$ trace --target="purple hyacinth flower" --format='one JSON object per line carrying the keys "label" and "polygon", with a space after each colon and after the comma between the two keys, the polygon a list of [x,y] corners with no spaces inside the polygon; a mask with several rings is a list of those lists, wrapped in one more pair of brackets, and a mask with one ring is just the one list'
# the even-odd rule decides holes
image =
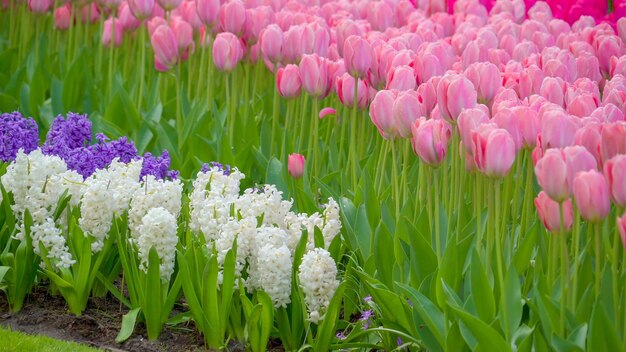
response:
{"label": "purple hyacinth flower", "polygon": [[368,329],[371,322],[371,318],[373,317],[373,310],[369,309],[370,310],[362,311],[360,319],[358,320],[363,322],[363,330],[367,330]]}
{"label": "purple hyacinth flower", "polygon": [[55,118],[46,137],[46,141],[42,147],[43,153],[51,155],[56,155],[63,158],[72,150],[86,146],[91,142],[91,130],[92,124],[86,114],[82,115],[74,113],[68,113],[66,118],[60,115]]}
{"label": "purple hyacinth flower", "polygon": [[35,121],[31,118],[24,118],[21,113],[17,112],[5,113],[0,115],[0,161],[9,162],[15,159],[17,153],[21,148],[25,153],[29,153],[38,147],[39,142],[38,127]]}
{"label": "purple hyacinth flower", "polygon": [[169,175],[169,169],[171,161],[169,154],[165,149],[160,157],[154,157],[150,152],[145,153],[143,157],[143,161],[142,170],[140,176],[142,178],[147,175],[152,175],[158,179],[166,179]]}

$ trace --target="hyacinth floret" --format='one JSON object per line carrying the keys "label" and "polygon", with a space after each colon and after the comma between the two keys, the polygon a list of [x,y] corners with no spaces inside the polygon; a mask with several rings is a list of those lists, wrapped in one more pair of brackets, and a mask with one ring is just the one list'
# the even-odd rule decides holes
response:
{"label": "hyacinth floret", "polygon": [[324,314],[339,284],[337,278],[337,267],[329,252],[321,248],[317,248],[308,252],[303,256],[298,275],[300,286],[304,292],[306,305],[309,312],[309,320],[315,324],[324,319]]}
{"label": "hyacinth floret", "polygon": [[31,118],[24,118],[21,113],[17,112],[11,113],[4,113],[0,115],[0,161],[7,162],[14,160],[19,150],[22,149],[27,154],[36,149],[39,143],[38,127],[35,121]]}
{"label": "hyacinth floret", "polygon": [[259,287],[271,297],[275,308],[284,308],[290,303],[292,268],[292,259],[290,251],[284,243],[281,247],[276,247],[272,244],[268,243],[259,249],[259,254],[257,259]]}
{"label": "hyacinth floret", "polygon": [[141,185],[135,190],[131,200],[128,216],[131,235],[134,236],[138,234],[138,229],[141,224],[143,217],[147,214],[149,210],[157,207],[161,207],[169,211],[177,219],[181,209],[182,190],[183,186],[180,180],[175,180],[170,181],[159,179],[152,175],[148,175],[143,177]]}
{"label": "hyacinth floret", "polygon": [[45,143],[42,147],[43,153],[51,155],[56,155],[65,158],[68,152],[74,149],[83,147],[90,143],[91,139],[91,130],[92,124],[85,113],[84,115],[69,112],[66,118],[60,115],[55,118],[47,134]]}
{"label": "hyacinth floret", "polygon": [[147,273],[148,270],[150,249],[154,247],[160,260],[160,274],[162,282],[167,282],[174,271],[174,266],[176,250],[176,246],[178,241],[177,230],[177,222],[175,216],[165,209],[161,207],[157,207],[149,210],[146,215],[142,218],[142,222],[138,229],[138,236],[135,242],[137,246],[140,263],[140,269]]}

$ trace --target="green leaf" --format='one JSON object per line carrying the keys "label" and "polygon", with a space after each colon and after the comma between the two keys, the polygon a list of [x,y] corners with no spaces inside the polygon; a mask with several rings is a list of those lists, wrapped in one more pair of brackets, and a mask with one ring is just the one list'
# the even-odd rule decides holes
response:
{"label": "green leaf", "polygon": [[593,310],[589,327],[588,336],[588,341],[587,350],[592,351],[623,351],[624,349],[614,325],[610,321],[603,304],[601,301],[597,301]]}
{"label": "green leaf", "polygon": [[324,319],[318,327],[318,330],[315,343],[315,351],[328,351],[332,340],[335,336],[336,327],[346,284],[345,282],[342,282],[336,290],[324,315]]}
{"label": "green leaf", "polygon": [[135,325],[138,314],[140,312],[140,308],[136,308],[131,310],[123,316],[121,328],[115,340],[118,344],[119,343],[126,341],[132,334],[134,330]]}
{"label": "green leaf", "polygon": [[470,287],[471,295],[479,317],[486,322],[491,322],[495,316],[496,310],[496,305],[492,286],[490,282],[485,268],[482,263],[478,254],[474,248],[472,256],[470,270]]}
{"label": "green leaf", "polygon": [[[515,270],[514,266],[510,266],[505,278],[505,289],[502,294],[501,299],[501,306],[499,314],[500,323],[507,336],[510,336],[518,327],[521,320],[523,303],[522,304],[521,290],[518,276]],[[504,319],[503,312],[503,307],[506,307],[506,320]]]}
{"label": "green leaf", "polygon": [[0,284],[2,283],[3,279],[6,274],[11,268],[12,267],[6,266],[0,266]]}
{"label": "green leaf", "polygon": [[[423,321],[431,334],[435,337],[438,344],[437,348],[441,349],[445,344],[445,321],[444,314],[440,311],[438,307],[425,296],[413,288],[407,285],[399,283],[396,283],[405,293],[409,298],[413,307],[414,312],[417,312],[420,320],[414,318],[416,327],[417,326],[421,325],[421,321]],[[435,349],[435,346],[428,346],[432,349]]]}
{"label": "green leaf", "polygon": [[484,351],[500,351],[502,352],[511,351],[511,348],[498,332],[493,328],[481,320],[465,311],[454,303],[448,302],[451,310],[468,328],[474,336],[478,343],[477,350]]}

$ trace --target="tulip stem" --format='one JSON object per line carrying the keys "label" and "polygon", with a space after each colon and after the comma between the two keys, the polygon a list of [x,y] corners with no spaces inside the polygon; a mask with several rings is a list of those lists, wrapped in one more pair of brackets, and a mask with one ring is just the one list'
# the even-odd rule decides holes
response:
{"label": "tulip stem", "polygon": [[481,254],[482,250],[483,227],[482,226],[482,198],[483,190],[482,177],[479,173],[474,173],[475,181],[476,192],[476,196],[474,200],[475,204],[476,220],[477,231],[476,244],[476,248],[479,255]]}
{"label": "tulip stem", "polygon": [[[302,103],[303,108],[301,112],[298,116],[304,116],[307,112],[309,98],[305,95],[303,95],[303,101],[304,99],[303,105]],[[303,149],[304,145],[304,134],[305,128],[300,128],[300,135],[298,143],[298,149]]]}
{"label": "tulip stem", "polygon": [[148,29],[145,26],[145,21],[142,20],[141,24],[139,28],[140,36],[140,62],[139,67],[140,65],[139,78],[139,85],[137,102],[138,112],[141,113],[142,103],[143,97],[144,81],[145,59],[146,51],[146,47],[145,43],[146,37],[145,31]]}
{"label": "tulip stem", "polygon": [[352,165],[352,186],[356,188],[357,184],[357,163],[358,157],[356,154],[356,130],[358,126],[357,121],[357,115],[358,89],[358,80],[359,79],[355,78],[352,115],[350,130],[351,135],[350,139],[349,158]]}
{"label": "tulip stem", "polygon": [[[273,89],[273,93],[272,116],[272,130],[271,134],[272,138],[271,139],[272,143],[270,145],[270,156],[274,151],[274,144],[275,138],[278,122],[279,111],[278,107],[279,103],[279,94],[278,89]],[[274,75],[277,70],[277,64],[274,64]],[[248,105],[247,103],[244,105]]]}
{"label": "tulip stem", "polygon": [[562,251],[560,263],[561,263],[561,288],[560,311],[560,318],[559,323],[561,336],[566,337],[565,316],[566,310],[567,292],[566,288],[569,275],[569,271],[567,267],[567,259],[568,255],[567,246],[567,240],[565,236],[564,213],[563,202],[559,202],[559,236],[561,251]]}
{"label": "tulip stem", "polygon": [[524,235],[525,236],[528,229],[528,221],[530,216],[532,212],[532,207],[531,203],[530,203],[534,196],[533,184],[534,178],[533,180],[534,168],[529,154],[526,150],[524,154],[526,161],[526,175],[524,191],[524,196],[522,208],[521,228],[520,237],[520,241]]}
{"label": "tulip stem", "polygon": [[[111,19],[111,37],[109,41],[109,55],[108,78],[108,102],[110,103],[112,99],[113,89],[112,85],[113,79],[113,68],[114,54],[115,32],[115,16],[113,15]],[[71,38],[71,32],[70,35]]]}
{"label": "tulip stem", "polygon": [[615,231],[613,241],[613,248],[612,265],[612,276],[613,282],[612,286],[613,290],[613,296],[614,306],[616,307],[617,315],[619,312],[619,298],[618,283],[619,279],[618,272],[619,245],[620,238],[619,234],[619,230],[617,226],[615,226]]}
{"label": "tulip stem", "polygon": [[574,261],[573,270],[572,289],[572,293],[570,297],[570,307],[573,311],[577,306],[578,292],[578,272],[579,268],[580,234],[580,217],[577,209],[574,206],[574,215],[573,238],[573,255]]}
{"label": "tulip stem", "polygon": [[[498,223],[502,221],[500,211],[501,205],[501,180],[495,180],[495,188],[494,203],[492,203],[495,213],[492,232],[492,240],[495,247],[496,262],[498,274],[499,283],[501,295],[505,293],[504,280],[504,274],[502,252],[502,244],[501,240],[504,236],[504,233],[499,233],[501,229]],[[508,328],[507,330],[507,340],[508,338]]]}
{"label": "tulip stem", "polygon": [[434,233],[435,237],[436,251],[439,265],[441,264],[442,252],[441,248],[440,227],[440,204],[441,198],[440,200],[439,181],[439,174],[438,169],[431,169],[430,173],[434,174],[434,181],[433,179],[435,193],[434,210],[434,219],[435,229]]}
{"label": "tulip stem", "polygon": [[377,187],[379,195],[382,195],[383,191],[382,186],[383,188],[383,181],[385,177],[386,165],[388,152],[389,148],[389,144],[388,143],[384,143],[384,145],[380,148],[382,156],[383,157],[378,159],[382,161],[379,168],[378,177],[378,185]]}
{"label": "tulip stem", "polygon": [[600,255],[601,245],[601,229],[599,223],[595,223],[593,224],[595,231],[595,286],[595,290],[596,298],[598,298],[600,293],[600,281],[601,269],[600,265],[601,259],[600,261],[601,253]]}
{"label": "tulip stem", "polygon": [[[400,219],[400,204],[398,184],[399,179],[398,178],[397,161],[396,143],[394,139],[393,139],[388,142],[391,144],[392,156],[392,169],[393,197],[395,202],[395,206],[396,224],[398,224]],[[356,187],[356,184],[353,186]]]}
{"label": "tulip stem", "polygon": [[319,99],[314,98],[313,103],[312,113],[311,115],[314,122],[314,128],[313,133],[310,137],[313,141],[313,148],[308,152],[310,153],[309,157],[312,158],[312,165],[313,175],[319,176],[318,167],[321,153],[317,153],[320,136],[319,135],[319,126],[320,120],[318,116],[319,110]]}
{"label": "tulip stem", "polygon": [[177,120],[176,118],[177,123],[176,123],[178,135],[178,144],[179,152],[182,152],[183,140],[183,124],[181,106],[181,68],[182,62],[181,64],[180,60],[177,66],[176,79],[176,114]]}

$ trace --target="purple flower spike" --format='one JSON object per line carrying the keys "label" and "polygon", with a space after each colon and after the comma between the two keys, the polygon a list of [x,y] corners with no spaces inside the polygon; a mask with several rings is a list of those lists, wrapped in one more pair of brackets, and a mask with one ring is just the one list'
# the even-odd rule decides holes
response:
{"label": "purple flower spike", "polygon": [[71,150],[83,147],[87,145],[91,142],[91,130],[92,124],[86,114],[82,115],[74,113],[68,113],[66,118],[60,115],[55,118],[46,137],[46,141],[42,148],[43,152],[50,155],[56,155],[64,158]]}
{"label": "purple flower spike", "polygon": [[203,164],[201,170],[201,172],[205,173],[209,171],[213,168],[218,168],[218,170],[222,172],[224,175],[228,176],[231,174],[232,170],[230,166],[231,165],[224,165],[218,162],[214,161],[212,162]]}
{"label": "purple flower spike", "polygon": [[17,111],[12,113],[5,113],[0,115],[0,161],[7,162],[14,160],[17,153],[21,148],[25,153],[29,153],[33,150],[36,149],[39,143],[38,126],[32,118],[25,118]]}
{"label": "purple flower spike", "polygon": [[144,154],[143,160],[143,164],[141,173],[140,177],[142,178],[147,175],[152,175],[158,179],[164,179],[168,177],[172,178],[171,175],[174,172],[168,172],[171,161],[169,154],[165,149],[160,157],[155,157],[149,152]]}
{"label": "purple flower spike", "polygon": [[370,310],[362,311],[360,319],[358,320],[363,322],[363,330],[367,330],[368,329],[371,322],[371,318],[373,317],[373,310],[369,309]]}

